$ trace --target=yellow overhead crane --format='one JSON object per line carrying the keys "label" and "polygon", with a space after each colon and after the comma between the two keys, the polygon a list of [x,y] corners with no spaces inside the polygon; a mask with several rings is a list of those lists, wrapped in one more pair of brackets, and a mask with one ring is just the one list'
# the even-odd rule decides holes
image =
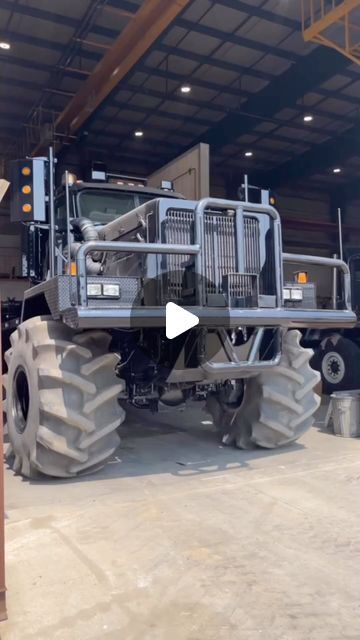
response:
{"label": "yellow overhead crane", "polygon": [[327,46],[335,49],[347,57],[355,63],[360,64],[360,0],[302,0],[302,29],[305,42],[313,42]]}

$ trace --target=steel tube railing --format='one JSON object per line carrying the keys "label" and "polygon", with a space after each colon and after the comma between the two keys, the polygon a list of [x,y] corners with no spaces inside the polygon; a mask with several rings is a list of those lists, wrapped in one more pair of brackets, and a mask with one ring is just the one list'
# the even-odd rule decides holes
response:
{"label": "steel tube railing", "polygon": [[298,264],[315,265],[339,269],[343,273],[344,291],[344,302],[347,310],[351,311],[351,286],[350,271],[348,265],[343,261],[339,259],[330,258],[307,255],[287,253],[283,253],[283,261],[294,264]]}

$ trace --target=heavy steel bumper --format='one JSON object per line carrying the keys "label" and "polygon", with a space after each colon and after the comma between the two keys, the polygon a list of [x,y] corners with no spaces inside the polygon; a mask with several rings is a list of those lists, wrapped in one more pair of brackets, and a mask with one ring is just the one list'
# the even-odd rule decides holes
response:
{"label": "heavy steel bumper", "polygon": [[[282,253],[280,223],[278,213],[271,207],[246,203],[246,209],[267,212],[274,220],[277,229],[276,278],[276,308],[258,308],[254,309],[232,308],[219,308],[200,306],[188,307],[187,310],[199,317],[199,326],[234,328],[246,326],[293,328],[316,328],[320,329],[339,328],[350,328],[356,325],[356,317],[351,309],[350,290],[350,275],[348,266],[341,260],[297,254]],[[111,328],[125,328],[164,327],[166,323],[166,307],[122,307],[92,308],[87,298],[87,279],[86,256],[92,252],[129,252],[142,254],[179,255],[192,255],[201,259],[201,248],[199,244],[187,245],[169,245],[157,243],[111,242],[86,242],[79,248],[76,259],[77,265],[79,304],[65,312],[63,318],[70,326],[83,329],[96,327]],[[282,263],[312,264],[339,270],[342,274],[343,280],[342,310],[285,309],[283,305]],[[203,209],[210,204],[224,204],[224,201],[204,200],[199,205]],[[228,206],[242,204],[229,202]],[[198,272],[202,274],[201,263]]]}
{"label": "heavy steel bumper", "polygon": [[[254,326],[292,328],[314,328],[323,329],[344,327],[350,328],[356,325],[356,316],[352,311],[287,309],[225,309],[198,307],[187,307],[187,310],[199,317],[199,326],[210,328],[220,327],[233,328],[244,326]],[[76,307],[66,312],[64,319],[70,326],[83,329],[100,327],[107,328],[127,328],[164,327],[166,323],[166,311],[164,307],[113,308],[99,309],[88,307]]]}

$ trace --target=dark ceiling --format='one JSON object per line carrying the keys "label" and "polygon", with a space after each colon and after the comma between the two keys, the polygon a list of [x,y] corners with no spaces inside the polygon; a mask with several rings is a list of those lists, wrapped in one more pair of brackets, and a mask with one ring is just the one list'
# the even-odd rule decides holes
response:
{"label": "dark ceiling", "polygon": [[[333,50],[304,43],[301,31],[301,0],[193,0],[85,125],[78,140],[64,140],[79,153],[105,159],[112,165],[127,171],[150,172],[200,140],[211,144],[212,172],[229,183],[246,170],[271,186],[307,185],[326,190],[335,185],[356,184],[360,166],[360,121],[359,116],[360,68]],[[0,38],[12,44],[9,51],[0,50],[0,132],[2,155],[14,156],[34,148],[47,125],[55,120],[141,5],[141,0],[0,0]],[[191,85],[191,94],[183,95],[179,89],[185,81]],[[135,128],[144,130],[143,139],[134,138]],[[313,115],[312,123],[304,123],[305,114]],[[333,168],[341,166],[341,173],[334,175]],[[244,158],[247,151],[253,152],[252,158]]]}

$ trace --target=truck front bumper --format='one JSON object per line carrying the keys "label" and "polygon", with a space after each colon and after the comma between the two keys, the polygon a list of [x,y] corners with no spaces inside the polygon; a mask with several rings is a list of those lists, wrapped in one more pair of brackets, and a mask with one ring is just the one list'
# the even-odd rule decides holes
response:
{"label": "truck front bumper", "polygon": [[[279,308],[275,309],[238,309],[199,307],[185,307],[190,312],[199,318],[199,327],[210,328],[224,328],[253,327],[310,328],[326,329],[333,328],[351,328],[355,326],[357,319],[355,314],[348,310],[313,310]],[[142,328],[160,328],[166,326],[166,307],[152,307],[114,308],[99,309],[88,307],[74,307],[65,311],[62,318],[70,327],[82,329],[98,328],[117,329]]]}

